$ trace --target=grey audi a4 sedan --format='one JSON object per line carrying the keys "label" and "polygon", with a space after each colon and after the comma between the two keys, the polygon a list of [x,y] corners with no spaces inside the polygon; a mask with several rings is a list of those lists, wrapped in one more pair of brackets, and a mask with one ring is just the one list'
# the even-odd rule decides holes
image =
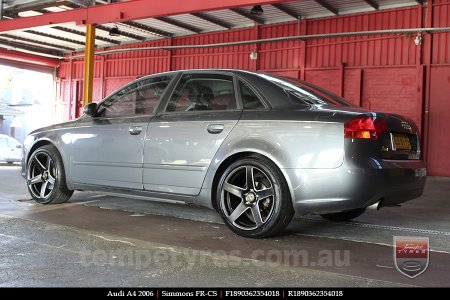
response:
{"label": "grey audi a4 sedan", "polygon": [[67,202],[75,190],[89,190],[141,195],[156,198],[179,200],[215,209],[219,212],[227,226],[236,233],[244,237],[261,238],[278,234],[288,225],[294,215],[318,214],[331,221],[344,221],[359,217],[367,207],[393,206],[421,196],[426,180],[426,169],[421,157],[418,129],[412,120],[398,115],[365,110],[351,105],[341,98],[313,85],[293,78],[235,70],[189,70],[156,74],[140,78],[113,93],[100,102],[87,104],[80,118],[34,131],[26,139],[23,150],[23,171],[30,194],[39,203],[50,204]]}

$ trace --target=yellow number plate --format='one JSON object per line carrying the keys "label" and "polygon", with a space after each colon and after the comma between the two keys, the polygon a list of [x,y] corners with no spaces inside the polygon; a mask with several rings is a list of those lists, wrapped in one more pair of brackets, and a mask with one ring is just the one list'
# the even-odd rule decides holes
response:
{"label": "yellow number plate", "polygon": [[399,134],[393,133],[392,135],[394,144],[396,148],[396,149],[403,150],[411,150],[411,145],[409,137],[407,134]]}

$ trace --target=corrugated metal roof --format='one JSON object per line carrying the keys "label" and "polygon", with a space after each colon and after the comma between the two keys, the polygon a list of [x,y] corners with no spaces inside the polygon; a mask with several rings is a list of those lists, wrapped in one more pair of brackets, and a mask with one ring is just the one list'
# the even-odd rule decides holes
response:
{"label": "corrugated metal roof", "polygon": [[136,22],[152,27],[172,33],[175,36],[179,36],[192,34],[192,32],[188,30],[175,26],[159,20],[155,19],[145,19],[143,20],[136,20]]}
{"label": "corrugated metal roof", "polygon": [[[133,26],[124,23],[112,24],[103,24],[103,30],[97,29],[96,47],[100,48],[135,43],[146,40],[160,39],[169,36],[182,36],[194,34],[198,32],[208,32],[225,30],[224,27],[213,22],[192,14],[184,14],[158,19],[153,18],[133,21]],[[331,10],[314,0],[285,1],[280,5],[266,5],[262,6],[264,13],[257,18],[264,24],[269,24],[286,22],[296,20],[296,15],[306,18],[316,18],[334,16],[333,10],[337,11],[339,15],[362,12],[374,11],[376,9],[362,0],[319,1],[330,5]],[[59,50],[65,53],[73,50],[80,51],[84,49],[84,41],[85,27],[71,24],[63,24],[56,26],[48,26],[14,32],[6,34],[0,34],[0,38],[11,39],[17,38],[15,42],[27,45],[39,45],[45,49],[52,49],[52,45],[56,45],[53,49]],[[234,11],[229,9],[205,12],[203,15],[221,22],[232,29],[250,27],[255,25],[255,21]],[[31,9],[19,12],[19,17],[26,17],[40,15],[47,12],[56,12],[73,9],[75,6],[59,5],[55,0],[55,6],[51,7]],[[407,6],[418,5],[417,1],[409,0],[372,0],[377,4],[379,9],[384,9]],[[110,36],[106,29],[117,26],[122,35],[116,36]],[[249,13],[252,7],[241,7],[239,11]],[[98,0],[96,4],[101,5],[107,2]],[[32,5],[30,0],[26,5]]]}
{"label": "corrugated metal roof", "polygon": [[222,27],[202,19],[190,14],[182,14],[184,15],[180,15],[169,17],[172,19],[177,20],[183,23],[185,23],[196,28],[198,28],[204,32],[219,31],[225,29]]}
{"label": "corrugated metal roof", "polygon": [[371,6],[371,5],[364,1],[344,0],[340,0],[342,1],[335,1],[333,2],[333,6],[340,12],[345,12],[345,14],[351,13],[355,13],[371,11],[377,10]]}
{"label": "corrugated metal roof", "polygon": [[[333,16],[334,14],[316,2],[312,0],[306,0],[304,1],[295,1],[286,3],[285,6],[301,15],[302,16],[306,18],[316,18],[329,16]],[[334,4],[337,1],[333,1]]]}
{"label": "corrugated metal roof", "polygon": [[218,11],[213,11],[206,13],[209,15],[213,17],[218,18],[232,25],[232,28],[237,29],[235,28],[249,27],[254,25],[254,21],[253,21],[238,14],[230,10],[216,10]]}
{"label": "corrugated metal roof", "polygon": [[[292,17],[273,6],[269,5],[262,6],[264,13],[260,16],[264,21],[264,23],[270,24],[274,23],[278,23],[292,21],[296,19]],[[252,8],[250,7],[246,9],[249,11]]]}

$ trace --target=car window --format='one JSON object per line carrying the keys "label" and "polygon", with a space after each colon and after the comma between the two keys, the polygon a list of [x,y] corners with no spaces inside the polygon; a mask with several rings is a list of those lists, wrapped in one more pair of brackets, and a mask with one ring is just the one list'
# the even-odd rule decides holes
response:
{"label": "car window", "polygon": [[9,147],[15,147],[21,144],[16,140],[12,138],[8,138],[8,143]]}
{"label": "car window", "polygon": [[174,91],[166,108],[166,112],[200,111],[207,110],[231,110],[237,108],[233,83],[233,79],[231,76],[216,74],[187,74],[183,75]]}
{"label": "car window", "polygon": [[0,137],[0,147],[5,147],[9,146],[7,144],[7,139],[2,137]]}
{"label": "car window", "polygon": [[265,74],[260,74],[260,76],[266,79],[280,87],[287,93],[290,99],[294,102],[306,105],[331,105],[348,106],[352,106],[352,105],[340,97],[313,85],[295,78],[284,76],[279,76],[275,75],[273,76]]}
{"label": "car window", "polygon": [[265,107],[261,100],[259,98],[255,93],[248,85],[241,81],[239,82],[241,97],[244,110],[245,109],[265,109]]}
{"label": "car window", "polygon": [[101,103],[97,113],[98,116],[107,117],[125,117],[129,116],[150,114],[154,113],[162,95],[172,79],[174,75],[170,74],[168,75],[141,79],[123,88],[110,96],[104,101]]}

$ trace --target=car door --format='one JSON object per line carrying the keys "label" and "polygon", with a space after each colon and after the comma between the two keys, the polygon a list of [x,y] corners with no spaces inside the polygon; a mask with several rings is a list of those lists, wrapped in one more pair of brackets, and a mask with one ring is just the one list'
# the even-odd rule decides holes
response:
{"label": "car door", "polygon": [[92,117],[86,116],[81,118],[72,137],[71,166],[71,176],[74,183],[79,184],[108,186],[131,189],[142,189],[142,177],[143,147],[148,124],[153,116],[161,98],[174,76],[173,72],[161,76],[147,77],[138,80],[124,87],[105,99],[99,104],[96,115]]}
{"label": "car door", "polygon": [[11,159],[11,161],[20,161],[21,158],[22,146],[20,143],[20,142],[13,138],[9,137],[8,138],[8,153],[7,158]]}
{"label": "car door", "polygon": [[180,77],[176,86],[167,103],[151,121],[148,128],[145,142],[143,179],[144,189],[155,192],[195,195],[199,194],[202,184],[211,161],[224,140],[239,120],[242,112],[237,106],[236,97],[236,83],[234,78],[230,73],[184,72]]}
{"label": "car door", "polygon": [[7,159],[8,150],[8,141],[6,136],[0,136],[0,161],[3,161]]}

